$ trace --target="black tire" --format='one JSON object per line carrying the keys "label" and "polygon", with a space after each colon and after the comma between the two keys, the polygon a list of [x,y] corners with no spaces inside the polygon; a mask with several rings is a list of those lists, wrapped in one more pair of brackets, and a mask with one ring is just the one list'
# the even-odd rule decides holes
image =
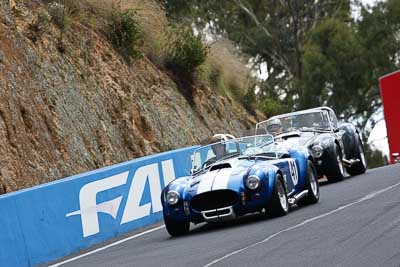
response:
{"label": "black tire", "polygon": [[330,167],[326,174],[327,178],[329,182],[335,182],[342,181],[344,177],[344,169],[342,161],[342,154],[340,149],[338,145],[335,143],[333,152],[332,153],[333,159]]}
{"label": "black tire", "polygon": [[318,182],[316,170],[314,165],[312,161],[308,160],[307,165],[307,176],[305,182],[304,190],[308,190],[307,196],[301,199],[299,202],[300,205],[304,205],[313,204],[318,202],[320,197],[319,184]]}
{"label": "black tire", "polygon": [[166,216],[164,215],[164,221],[166,228],[167,232],[173,237],[177,236],[181,236],[186,234],[189,232],[190,226],[190,222],[184,222],[172,220]]}
{"label": "black tire", "polygon": [[266,208],[268,214],[269,214],[273,217],[277,217],[286,215],[288,213],[289,209],[289,205],[286,191],[282,176],[279,174],[277,174],[275,179],[275,183],[274,188],[272,193],[272,197],[269,202]]}
{"label": "black tire", "polygon": [[365,157],[364,150],[361,140],[357,137],[356,142],[356,148],[355,158],[359,160],[360,162],[356,164],[349,168],[347,168],[347,172],[351,175],[357,175],[365,173],[367,168],[367,165]]}

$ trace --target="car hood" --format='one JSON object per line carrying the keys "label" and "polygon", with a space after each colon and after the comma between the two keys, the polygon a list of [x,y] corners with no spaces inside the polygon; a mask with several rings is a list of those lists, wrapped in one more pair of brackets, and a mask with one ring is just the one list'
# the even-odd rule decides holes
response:
{"label": "car hood", "polygon": [[187,189],[190,195],[199,194],[210,191],[227,189],[238,190],[243,186],[243,177],[249,169],[254,165],[254,161],[242,160],[236,159],[225,160],[211,166],[210,169],[206,172],[194,177],[190,182]]}
{"label": "car hood", "polygon": [[278,149],[281,150],[289,150],[294,147],[300,146],[304,146],[308,147],[310,145],[318,138],[319,134],[320,133],[310,132],[294,132],[292,133],[287,133],[276,136],[275,139],[278,145]]}

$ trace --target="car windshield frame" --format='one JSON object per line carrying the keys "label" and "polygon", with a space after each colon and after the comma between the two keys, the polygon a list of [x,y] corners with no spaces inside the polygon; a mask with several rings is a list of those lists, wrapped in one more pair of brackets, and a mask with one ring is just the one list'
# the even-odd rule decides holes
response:
{"label": "car windshield frame", "polygon": [[[256,124],[256,131],[257,133],[261,131],[271,134],[275,135],[288,133],[297,131],[302,132],[330,132],[328,133],[334,132],[331,119],[329,113],[329,109],[312,109],[290,113],[274,116],[267,120],[260,122]],[[293,126],[293,121],[297,120],[301,117],[305,117],[312,114],[317,114],[321,114],[321,121],[316,121],[315,124],[319,124],[321,122],[325,119],[328,127],[320,128],[315,125],[309,125],[307,126],[303,124],[302,126]],[[281,121],[283,129],[281,133],[275,134],[268,131],[267,127],[270,122],[277,119]],[[290,120],[291,127],[287,127],[288,122],[286,122],[285,126],[285,122]],[[310,123],[312,120],[307,122]]]}
{"label": "car windshield frame", "polygon": [[[260,135],[252,135],[214,143],[202,146],[194,151],[192,155],[192,160],[191,173],[194,175],[206,170],[217,163],[233,157],[238,157],[239,159],[246,158],[251,158],[258,157],[256,158],[277,159],[278,157],[278,153],[276,144],[274,138],[271,134],[264,134]],[[215,153],[216,147],[224,145],[224,155],[217,156]],[[215,161],[211,160],[215,158]]]}

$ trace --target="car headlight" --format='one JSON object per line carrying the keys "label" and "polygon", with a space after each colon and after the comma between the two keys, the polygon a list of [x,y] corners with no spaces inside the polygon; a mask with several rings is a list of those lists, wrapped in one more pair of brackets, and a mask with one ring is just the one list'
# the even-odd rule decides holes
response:
{"label": "car headlight", "polygon": [[260,178],[258,176],[252,175],[250,176],[246,179],[246,185],[249,189],[253,190],[257,189],[260,185]]}
{"label": "car headlight", "polygon": [[173,190],[172,190],[167,193],[167,197],[166,199],[168,204],[173,205],[177,204],[179,200],[180,196],[178,192]]}
{"label": "car headlight", "polygon": [[316,158],[320,158],[322,156],[323,152],[323,147],[319,145],[314,145],[312,148],[312,152],[314,157]]}

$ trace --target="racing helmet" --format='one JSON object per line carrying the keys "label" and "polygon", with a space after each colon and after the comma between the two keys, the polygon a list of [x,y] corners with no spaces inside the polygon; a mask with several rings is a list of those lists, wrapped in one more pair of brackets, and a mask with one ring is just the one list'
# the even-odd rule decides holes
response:
{"label": "racing helmet", "polygon": [[234,136],[230,134],[216,134],[214,135],[213,135],[212,139],[220,139],[222,141],[226,141],[230,140],[235,139],[235,136]]}
{"label": "racing helmet", "polygon": [[281,119],[276,118],[267,122],[267,127],[266,127],[268,132],[274,135],[282,133],[283,127],[282,129],[282,124],[280,120]]}
{"label": "racing helmet", "polygon": [[229,140],[223,135],[217,134],[212,137],[209,142],[211,144],[211,148],[216,156],[221,156],[226,153],[226,144],[223,142]]}

